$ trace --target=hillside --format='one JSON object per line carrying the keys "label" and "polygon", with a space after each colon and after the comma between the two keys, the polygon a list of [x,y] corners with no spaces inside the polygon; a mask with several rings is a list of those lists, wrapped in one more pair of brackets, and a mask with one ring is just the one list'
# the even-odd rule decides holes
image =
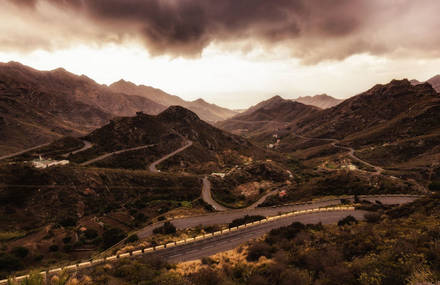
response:
{"label": "hillside", "polygon": [[[437,75],[431,78],[426,81],[424,81],[428,83],[438,92],[440,92],[440,75]],[[415,79],[411,80],[410,81],[412,85],[416,85],[424,83],[424,82],[421,82]]]}
{"label": "hillside", "polygon": [[132,158],[129,154],[111,159],[101,166],[112,167],[122,165],[120,160],[132,159],[143,168],[156,159],[171,152],[185,144],[185,140],[191,140],[194,144],[182,153],[166,162],[163,166],[169,168],[183,168],[188,167],[206,174],[205,166],[213,170],[241,159],[241,155],[257,156],[261,151],[246,140],[242,138],[222,131],[201,120],[196,114],[189,110],[179,106],[172,106],[156,116],[139,113],[134,117],[127,117],[115,118],[107,125],[94,131],[85,138],[95,145],[92,149],[72,158],[80,162],[102,153],[110,152],[121,149],[145,145],[155,145],[150,149],[146,150],[141,154],[134,152]]}
{"label": "hillside", "polygon": [[[278,132],[280,141],[277,149],[281,152],[289,153],[298,159],[307,160],[309,165],[317,166],[325,170],[335,171],[339,169],[350,167],[368,169],[366,165],[354,159],[353,155],[371,164],[385,168],[386,173],[394,176],[415,179],[427,185],[433,181],[439,179],[440,131],[440,95],[427,83],[413,85],[407,80],[394,80],[384,85],[377,85],[365,92],[346,100],[337,106],[317,112],[287,126]],[[339,145],[345,145],[345,148],[337,147],[332,139],[337,139]],[[346,166],[354,163],[357,166]],[[348,154],[351,148],[352,155]]]}
{"label": "hillside", "polygon": [[194,112],[203,120],[213,122],[224,120],[231,117],[237,113],[237,112],[208,103],[202,99],[200,99],[190,102],[184,100],[177,96],[171,95],[159,89],[143,85],[136,85],[131,82],[125,81],[121,79],[121,80],[110,85],[109,88],[114,91],[132,95],[138,95],[168,107],[171,106],[176,105],[184,107]]}
{"label": "hillside", "polygon": [[245,134],[248,136],[254,136],[259,133],[266,132],[271,132],[284,127],[288,124],[301,120],[309,115],[319,111],[319,108],[284,99],[279,96],[275,96],[268,100],[262,102],[237,115],[230,119],[218,123],[217,126],[225,130],[235,133],[240,133]]}
{"label": "hillside", "polygon": [[[375,140],[379,139],[383,142],[411,136],[423,135],[439,128],[440,116],[439,110],[440,97],[434,89],[428,84],[422,84],[414,86],[407,80],[395,80],[385,85],[377,85],[362,94],[355,96],[332,108],[321,111],[303,120],[294,126],[296,132],[312,137],[320,137],[353,140],[357,135],[365,138],[364,144],[368,144],[367,137]],[[380,131],[380,138],[376,133]]]}
{"label": "hillside", "polygon": [[295,100],[295,101],[306,105],[310,105],[323,109],[325,109],[333,107],[339,104],[345,100],[339,99],[337,99],[326,94],[322,94],[320,95],[310,96],[300,97],[296,99]]}
{"label": "hillside", "polygon": [[61,69],[50,71],[39,71],[14,62],[0,64],[0,106],[1,110],[0,123],[0,131],[2,138],[0,145],[0,154],[8,153],[47,142],[65,135],[84,135],[90,131],[105,124],[111,118],[117,115],[133,115],[138,111],[143,111],[147,113],[156,114],[165,109],[163,106],[142,97],[116,93],[84,76],[78,76]]}

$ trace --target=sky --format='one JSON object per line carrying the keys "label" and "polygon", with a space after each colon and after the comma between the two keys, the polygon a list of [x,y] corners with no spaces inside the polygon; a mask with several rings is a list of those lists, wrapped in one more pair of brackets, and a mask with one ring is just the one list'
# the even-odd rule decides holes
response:
{"label": "sky", "polygon": [[60,67],[77,74],[84,74],[102,84],[110,84],[122,78],[136,83],[155,87],[188,100],[201,99],[234,109],[245,108],[275,95],[289,98],[326,93],[337,98],[347,98],[369,89],[376,84],[404,78],[426,80],[440,72],[440,16],[440,1],[436,0],[197,0],[1,0],[0,6],[0,62],[17,61],[41,70],[50,70]]}

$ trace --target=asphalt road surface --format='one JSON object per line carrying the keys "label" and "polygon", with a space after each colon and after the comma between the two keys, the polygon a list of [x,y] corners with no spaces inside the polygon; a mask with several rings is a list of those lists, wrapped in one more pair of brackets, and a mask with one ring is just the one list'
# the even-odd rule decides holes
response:
{"label": "asphalt road surface", "polygon": [[[208,177],[203,178],[202,197],[203,201],[210,205],[217,211],[227,211],[232,209],[228,208],[227,208],[217,202],[212,198],[211,185],[210,181],[209,181]],[[257,207],[265,201],[267,197],[277,194],[280,190],[275,190],[266,194],[249,206],[245,208],[242,209],[244,210],[248,210],[257,208]]]}
{"label": "asphalt road surface", "polygon": [[146,146],[141,146],[117,151],[105,154],[91,160],[81,163],[82,166],[84,166],[92,164],[98,161],[104,160],[105,159],[111,156],[118,154],[124,153],[126,152],[139,150],[151,147],[155,145],[144,145]]}
{"label": "asphalt road surface", "polygon": [[84,151],[89,149],[93,147],[93,144],[91,142],[84,140],[81,141],[84,143],[84,146],[81,148],[77,150],[70,152],[67,153],[62,155],[63,157],[67,157],[72,154],[73,155]]}
{"label": "asphalt road surface", "polygon": [[180,262],[194,260],[198,259],[218,253],[233,249],[249,240],[261,237],[272,230],[278,228],[289,225],[294,222],[300,222],[304,224],[316,224],[320,222],[323,224],[329,224],[336,223],[341,219],[349,215],[353,215],[356,219],[361,220],[364,218],[365,211],[355,210],[351,211],[336,211],[316,213],[307,214],[279,219],[274,221],[259,225],[253,226],[227,234],[221,235],[204,240],[158,251],[152,254],[160,256],[171,262]]}
{"label": "asphalt road surface", "polygon": [[226,211],[229,210],[225,207],[216,202],[212,197],[211,188],[211,184],[207,176],[203,179],[202,196],[203,201],[210,205],[217,211]]}
{"label": "asphalt road surface", "polygon": [[[204,226],[208,226],[231,223],[234,219],[241,218],[246,215],[252,215],[273,216],[287,212],[310,209],[335,205],[340,205],[340,199],[333,199],[331,200],[326,200],[310,203],[298,205],[293,205],[277,207],[268,207],[251,209],[231,210],[223,212],[220,212],[197,216],[193,216],[175,219],[170,222],[178,229],[192,228],[200,225]],[[360,198],[363,200],[367,200],[372,202],[379,201],[383,204],[403,204],[411,202],[417,199],[416,197],[400,197],[392,196],[386,197],[374,196],[370,196],[367,198]],[[147,237],[152,235],[154,229],[163,225],[163,222],[159,222],[145,227],[141,229],[136,233],[140,239],[144,239]],[[323,215],[327,215],[326,211]]]}
{"label": "asphalt road surface", "polygon": [[162,162],[183,151],[189,147],[192,146],[193,142],[191,141],[187,141],[187,144],[173,152],[165,156],[154,162],[149,166],[149,170],[154,173],[158,173],[160,171],[156,169],[156,166]]}
{"label": "asphalt road surface", "polygon": [[352,148],[339,145],[338,146],[339,140],[335,139],[315,138],[309,137],[305,137],[300,135],[294,134],[296,136],[303,139],[314,140],[325,141],[331,143],[332,146],[338,148],[339,148],[350,151],[347,153],[350,157],[370,167],[375,169],[375,174],[379,175],[383,173],[384,169],[378,166],[372,165],[372,164],[361,159],[355,155],[355,150]]}
{"label": "asphalt road surface", "polygon": [[0,160],[3,160],[15,157],[31,151],[47,146],[51,144],[52,143],[46,143],[44,144],[32,147],[31,148],[25,149],[19,152],[14,153],[7,155],[2,156],[1,155]]}

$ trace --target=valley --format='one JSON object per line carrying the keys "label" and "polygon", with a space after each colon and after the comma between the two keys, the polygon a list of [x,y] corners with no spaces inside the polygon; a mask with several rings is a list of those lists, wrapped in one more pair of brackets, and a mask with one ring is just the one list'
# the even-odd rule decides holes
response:
{"label": "valley", "polygon": [[[0,157],[0,199],[2,217],[0,221],[0,276],[5,278],[11,274],[19,275],[33,269],[64,267],[80,260],[95,259],[172,244],[152,255],[170,263],[193,261],[248,245],[248,251],[279,229],[297,224],[327,228],[349,216],[361,223],[368,223],[371,215],[385,215],[424,199],[434,203],[440,178],[438,138],[440,127],[438,123],[439,94],[427,83],[415,85],[406,80],[376,86],[366,92],[323,109],[276,96],[238,114],[221,110],[228,118],[218,121],[219,117],[211,117],[210,123],[204,121],[208,114],[194,114],[195,105],[165,106],[180,99],[146,87],[121,82],[109,87],[99,86],[87,79],[70,75],[65,71],[54,71],[43,74],[13,64],[10,72],[23,72],[40,80],[62,83],[67,75],[85,94],[76,95],[57,86],[31,85],[46,94],[65,93],[63,99],[92,93],[99,97],[100,92],[110,92],[108,105],[86,103],[102,111],[102,119],[76,133],[62,131],[44,138],[49,142]],[[116,112],[110,101],[119,100],[153,100],[150,91],[160,97],[162,107],[130,109],[128,103],[116,103],[127,108]],[[249,228],[237,228],[236,232],[216,237],[212,234],[229,230],[233,223],[248,224],[267,218],[267,223]],[[210,238],[178,246],[177,241],[211,234]],[[302,215],[271,219],[282,214],[313,210]],[[352,209],[326,212],[325,208],[341,206]],[[80,272],[97,270],[100,266],[92,263]],[[132,263],[150,258],[141,254],[132,261],[115,261]],[[25,95],[9,85],[12,81],[4,81],[3,87]],[[20,135],[12,133],[6,144],[20,139]],[[25,258],[17,255],[18,248],[27,252]]]}

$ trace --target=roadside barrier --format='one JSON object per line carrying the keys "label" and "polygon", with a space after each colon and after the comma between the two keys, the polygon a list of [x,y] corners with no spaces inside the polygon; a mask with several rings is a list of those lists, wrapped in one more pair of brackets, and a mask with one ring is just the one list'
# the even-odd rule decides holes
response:
{"label": "roadside barrier", "polygon": [[[117,261],[117,260],[151,253],[163,250],[167,248],[171,248],[215,237],[254,226],[266,223],[280,219],[295,216],[328,211],[352,211],[356,208],[352,206],[338,206],[336,207],[319,208],[296,211],[291,212],[269,217],[258,221],[256,221],[235,227],[226,229],[208,234],[200,235],[193,238],[189,238],[152,247],[146,248],[97,259],[91,260],[62,267],[47,270],[39,273],[44,277],[63,271],[71,272],[90,267],[103,263]],[[13,279],[17,281],[22,281],[29,277],[29,275],[24,275]],[[7,284],[9,280],[5,279],[6,280],[0,280],[0,284]]]}

